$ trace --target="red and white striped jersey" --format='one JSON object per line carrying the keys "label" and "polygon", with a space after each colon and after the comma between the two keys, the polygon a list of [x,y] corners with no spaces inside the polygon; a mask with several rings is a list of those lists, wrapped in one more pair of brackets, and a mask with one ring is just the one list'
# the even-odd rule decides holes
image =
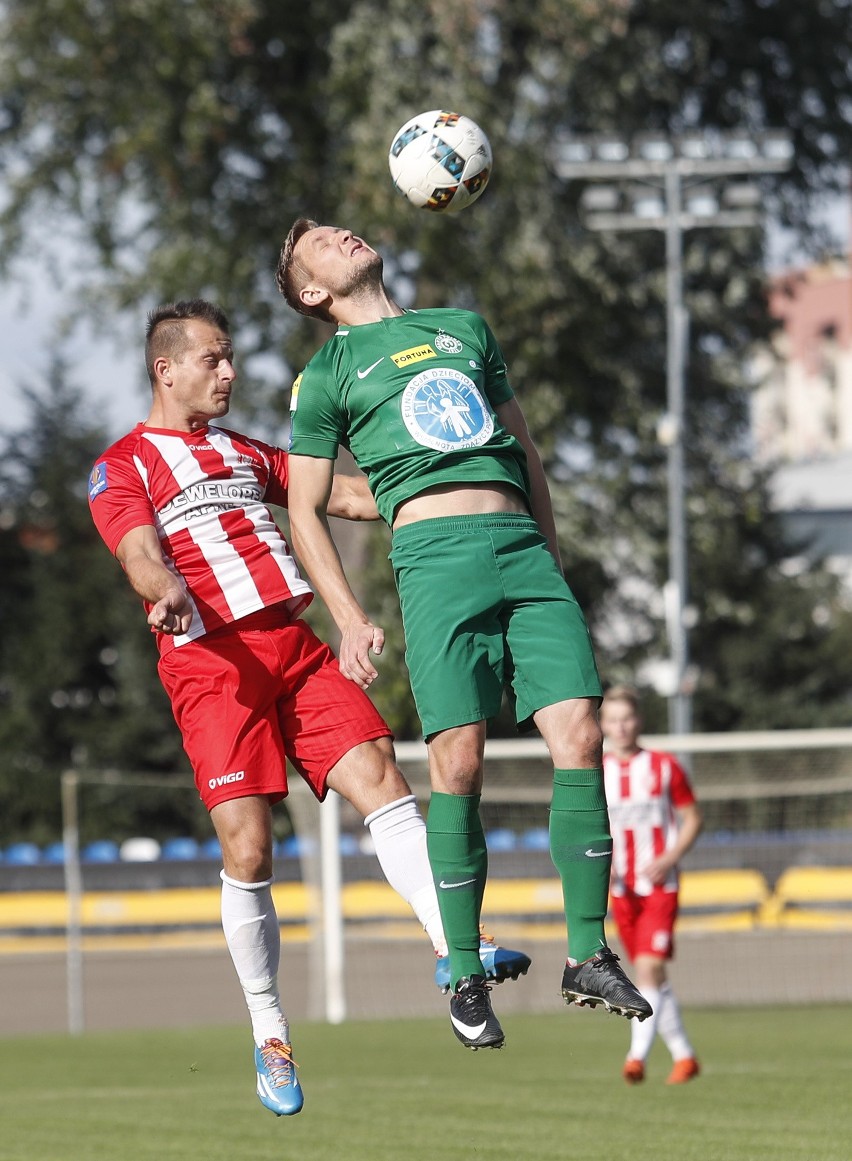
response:
{"label": "red and white striped jersey", "polygon": [[287,505],[288,467],[286,451],[228,430],[209,425],[191,433],[151,428],[141,424],[107,449],[94,466],[89,479],[89,505],[98,530],[112,553],[129,530],[148,524],[156,529],[167,568],[182,577],[193,606],[193,618],[187,634],[170,638],[157,634],[160,647],[178,646],[266,607],[283,603],[292,617],[298,616],[312,600],[312,589],[301,576],[285,539],[275,522],[267,504]]}
{"label": "red and white striped jersey", "polygon": [[[612,893],[621,896],[626,888],[640,895],[650,894],[655,886],[642,872],[649,862],[673,846],[677,837],[676,809],[695,803],[695,796],[686,773],[671,754],[640,749],[635,755],[624,761],[609,753],[604,754],[605,788],[613,842]],[[677,871],[673,869],[661,889],[675,891],[678,885]]]}

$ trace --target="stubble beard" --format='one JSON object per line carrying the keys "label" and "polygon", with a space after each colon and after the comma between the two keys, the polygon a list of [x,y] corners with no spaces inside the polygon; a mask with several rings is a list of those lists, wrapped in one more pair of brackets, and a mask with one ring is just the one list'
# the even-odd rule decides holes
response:
{"label": "stubble beard", "polygon": [[382,286],[383,260],[379,254],[374,253],[369,258],[350,271],[346,284],[341,289],[342,297],[358,299],[369,295]]}

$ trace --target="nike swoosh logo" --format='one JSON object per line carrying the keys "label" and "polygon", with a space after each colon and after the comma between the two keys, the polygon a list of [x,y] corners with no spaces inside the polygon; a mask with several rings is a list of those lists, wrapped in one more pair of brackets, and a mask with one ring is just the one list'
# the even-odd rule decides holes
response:
{"label": "nike swoosh logo", "polygon": [[381,357],[369,367],[364,370],[357,370],[357,376],[359,379],[363,379],[383,361],[384,357]]}
{"label": "nike swoosh logo", "polygon": [[605,857],[609,856],[611,852],[609,851],[596,852],[590,849],[585,852],[586,857]]}
{"label": "nike swoosh logo", "polygon": [[465,881],[454,883],[446,883],[441,879],[439,886],[443,889],[451,889],[471,884],[476,882],[475,877]]}
{"label": "nike swoosh logo", "polygon": [[480,1025],[473,1027],[466,1025],[451,1014],[450,1017],[452,1023],[456,1029],[468,1038],[475,1039],[483,1033],[486,1027],[487,1021],[483,1021]]}

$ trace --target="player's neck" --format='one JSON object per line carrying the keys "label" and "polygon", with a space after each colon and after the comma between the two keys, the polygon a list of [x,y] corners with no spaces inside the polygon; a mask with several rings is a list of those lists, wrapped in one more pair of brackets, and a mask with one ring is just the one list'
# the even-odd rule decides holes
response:
{"label": "player's neck", "polygon": [[176,413],[155,403],[148,416],[143,422],[144,426],[166,431],[172,431],[190,433],[206,428],[210,420],[210,417],[180,413]]}
{"label": "player's neck", "polygon": [[401,316],[405,313],[404,309],[389,296],[385,288],[382,286],[375,289],[362,289],[334,303],[334,314],[338,323],[345,326],[358,326],[378,322],[384,319]]}
{"label": "player's neck", "polygon": [[610,743],[607,747],[607,752],[616,758],[620,761],[625,761],[630,759],[637,755],[641,749],[638,743],[622,746],[615,746]]}

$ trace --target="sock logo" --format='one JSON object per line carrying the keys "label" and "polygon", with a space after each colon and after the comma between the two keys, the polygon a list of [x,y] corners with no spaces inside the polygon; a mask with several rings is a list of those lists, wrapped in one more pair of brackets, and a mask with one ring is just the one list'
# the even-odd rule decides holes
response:
{"label": "sock logo", "polygon": [[441,889],[452,889],[472,884],[476,882],[475,877],[464,881],[453,883],[447,883],[442,880],[440,881],[439,885]]}
{"label": "sock logo", "polygon": [[589,849],[585,851],[586,857],[594,858],[595,857],[607,857],[612,853],[609,851],[603,851],[597,852]]}

